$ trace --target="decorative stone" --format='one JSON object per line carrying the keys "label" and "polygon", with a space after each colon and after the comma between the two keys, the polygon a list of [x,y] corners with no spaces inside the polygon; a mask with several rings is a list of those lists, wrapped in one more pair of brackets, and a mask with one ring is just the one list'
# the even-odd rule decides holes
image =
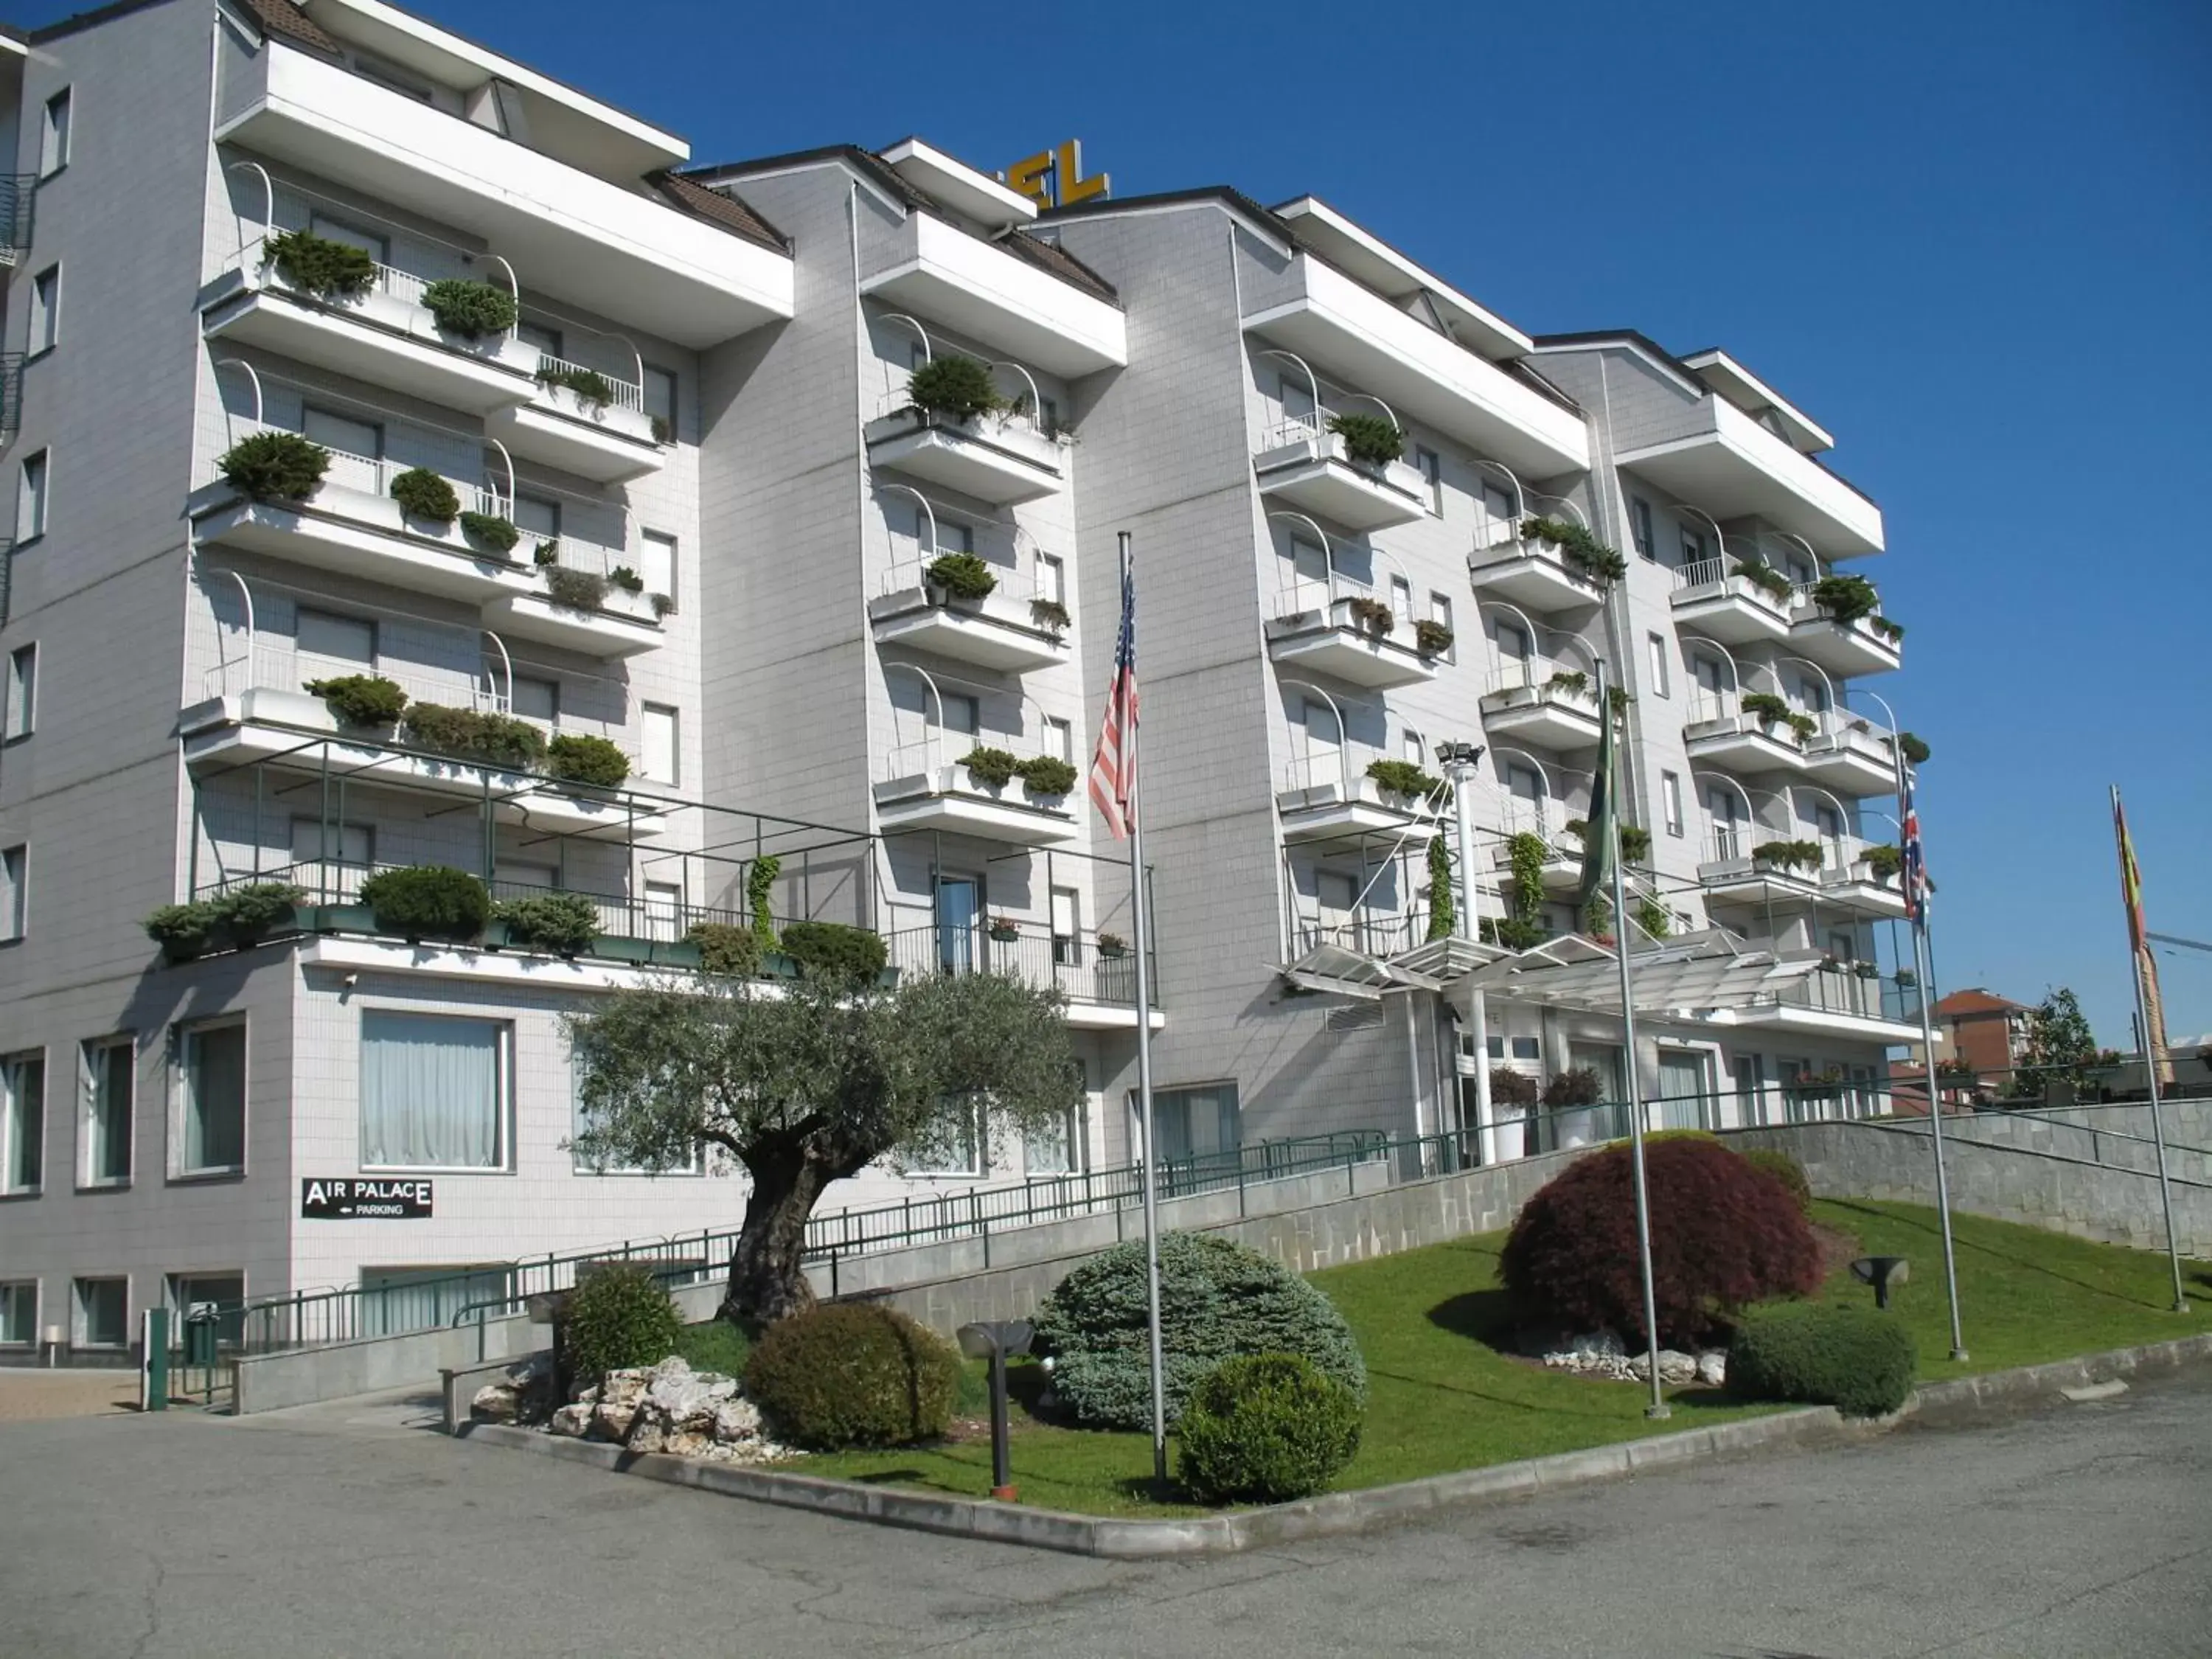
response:
{"label": "decorative stone", "polygon": [[548,1426],[552,1434],[582,1438],[590,1427],[596,1407],[589,1403],[580,1402],[559,1407],[552,1415]]}
{"label": "decorative stone", "polygon": [[[1662,1349],[1658,1354],[1659,1377],[1662,1384],[1682,1384],[1694,1380],[1698,1375],[1698,1362],[1693,1356],[1676,1350]],[[1631,1373],[1638,1381],[1648,1381],[1651,1373],[1649,1353],[1638,1353],[1629,1358],[1628,1364]]]}
{"label": "decorative stone", "polygon": [[638,1414],[636,1407],[604,1401],[593,1407],[591,1431],[592,1437],[619,1443],[626,1443]]}
{"label": "decorative stone", "polygon": [[759,1410],[751,1402],[732,1398],[721,1403],[717,1408],[713,1421],[712,1437],[715,1442],[726,1444],[761,1440],[763,1437],[763,1423]]}
{"label": "decorative stone", "polygon": [[471,1398],[470,1410],[471,1421],[503,1424],[515,1422],[520,1414],[518,1389],[512,1382],[494,1382],[480,1388]]}
{"label": "decorative stone", "polygon": [[657,1452],[663,1449],[667,1437],[665,1430],[641,1413],[626,1443],[628,1450],[644,1453]]}
{"label": "decorative stone", "polygon": [[679,1432],[667,1436],[660,1449],[674,1455],[697,1457],[712,1449],[716,1443],[710,1434]]}
{"label": "decorative stone", "polygon": [[1698,1380],[1705,1384],[1717,1387],[1725,1384],[1727,1358],[1725,1352],[1717,1350],[1705,1352],[1698,1357],[1697,1372]]}

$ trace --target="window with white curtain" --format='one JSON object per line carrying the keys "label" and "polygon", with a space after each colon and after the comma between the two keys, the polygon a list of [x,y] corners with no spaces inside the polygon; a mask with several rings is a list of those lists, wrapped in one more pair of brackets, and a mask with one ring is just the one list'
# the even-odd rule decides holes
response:
{"label": "window with white curtain", "polygon": [[1656,631],[1647,635],[1648,650],[1652,692],[1656,696],[1663,699],[1671,696],[1668,665],[1668,648],[1665,637]]}
{"label": "window with white curtain", "polygon": [[1085,1109],[1080,1103],[1045,1124],[1030,1127],[1024,1134],[1024,1170],[1029,1175],[1080,1173],[1086,1160]]}
{"label": "window with white curtain", "polygon": [[126,1184],[131,1178],[135,1091],[135,1039],[126,1036],[87,1042],[82,1047],[82,1096],[83,1104],[82,1181],[88,1186]]}
{"label": "window with white curtain", "polygon": [[1059,556],[1040,553],[1036,556],[1036,596],[1038,600],[1065,605],[1066,597],[1064,562]]}
{"label": "window with white curtain", "polygon": [[647,702],[641,705],[641,775],[649,781],[672,785],[679,784],[679,714],[676,708]]}
{"label": "window with white curtain", "polygon": [[0,1193],[18,1194],[35,1192],[42,1188],[45,1127],[46,1063],[43,1051],[31,1050],[0,1059]]}
{"label": "window with white curtain", "polygon": [[362,1015],[361,1055],[362,1117],[361,1160],[363,1169],[489,1170],[506,1167],[508,1026],[499,1022],[372,1009]]}
{"label": "window with white curtain", "polygon": [[[1236,1085],[1232,1081],[1213,1085],[1155,1091],[1154,1115],[1158,1140],[1158,1155],[1164,1160],[1184,1159],[1234,1150],[1241,1145],[1241,1127]],[[1132,1145],[1141,1147],[1141,1131],[1134,1091],[1129,1097],[1133,1130]]]}
{"label": "window with white curtain", "polygon": [[178,1173],[186,1175],[235,1171],[245,1166],[246,1026],[240,1018],[185,1028],[180,1044],[181,1128],[177,1163]]}
{"label": "window with white curtain", "polygon": [[360,867],[374,864],[374,825],[362,823],[327,823],[317,817],[301,815],[292,817],[290,826],[292,854],[295,863],[313,863],[329,860]]}
{"label": "window with white curtain", "polygon": [[988,1174],[988,1139],[984,1103],[980,1098],[970,1097],[945,1102],[942,1114],[904,1152],[908,1173],[921,1175],[981,1177]]}
{"label": "window with white curtain", "polygon": [[1040,753],[1073,763],[1075,758],[1073,727],[1069,720],[1045,715],[1041,721]]}
{"label": "window with white curtain", "polygon": [[647,593],[665,596],[671,602],[671,611],[678,592],[678,538],[673,535],[649,530],[643,532],[638,570]]}
{"label": "window with white curtain", "polygon": [[1684,823],[1681,787],[1679,775],[1671,770],[1661,773],[1662,810],[1667,833],[1678,837],[1684,834]]}

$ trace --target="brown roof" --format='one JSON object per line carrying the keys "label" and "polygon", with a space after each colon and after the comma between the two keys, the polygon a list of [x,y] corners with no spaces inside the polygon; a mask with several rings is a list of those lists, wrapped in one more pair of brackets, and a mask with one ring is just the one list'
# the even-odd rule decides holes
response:
{"label": "brown roof", "polygon": [[744,203],[733,197],[701,185],[677,173],[663,170],[647,175],[645,183],[673,205],[705,222],[780,252],[789,252],[789,241]]}
{"label": "brown roof", "polygon": [[1118,303],[1117,291],[1102,276],[1061,247],[1016,228],[998,238],[1000,245],[1023,259],[1109,302]]}
{"label": "brown roof", "polygon": [[2027,1006],[1995,995],[1980,988],[1969,988],[1947,994],[1934,1005],[1933,1012],[1941,1018],[2027,1012]]}
{"label": "brown roof", "polygon": [[339,42],[307,17],[294,0],[240,0],[244,7],[269,33],[277,35],[319,51],[332,53],[340,52]]}

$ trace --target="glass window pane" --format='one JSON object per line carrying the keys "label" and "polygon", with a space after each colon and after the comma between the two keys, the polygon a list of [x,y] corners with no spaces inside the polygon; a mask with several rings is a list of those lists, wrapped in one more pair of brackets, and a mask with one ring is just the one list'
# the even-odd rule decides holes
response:
{"label": "glass window pane", "polygon": [[38,1338],[36,1318],[38,1286],[35,1281],[25,1280],[0,1284],[0,1344],[13,1346],[31,1346]]}
{"label": "glass window pane", "polygon": [[362,1044],[362,1157],[364,1168],[495,1169],[503,1164],[502,1026],[492,1022],[371,1011],[363,1013]]}
{"label": "glass window pane", "polygon": [[666,423],[672,433],[675,422],[677,401],[677,376],[672,372],[647,365],[644,371],[642,399],[645,414]]}
{"label": "glass window pane", "polygon": [[77,1308],[77,1340],[87,1346],[122,1347],[129,1341],[127,1281],[119,1278],[76,1280]]}
{"label": "glass window pane", "polygon": [[4,1118],[0,1118],[0,1189],[14,1192],[37,1190],[42,1184],[45,1127],[46,1067],[43,1054],[36,1052],[10,1056],[0,1068],[0,1087],[5,1090]]}
{"label": "glass window pane", "polygon": [[116,1042],[88,1043],[85,1048],[86,1085],[85,1177],[88,1184],[109,1184],[127,1181],[131,1174],[135,1083],[135,1045],[128,1039]]}
{"label": "glass window pane", "polygon": [[310,214],[309,229],[316,236],[356,248],[366,253],[379,264],[388,264],[388,241],[381,234],[362,228],[319,211]]}
{"label": "glass window pane", "polygon": [[184,1167],[187,1171],[240,1169],[243,1167],[246,1103],[246,1028],[242,1022],[192,1030],[186,1035]]}
{"label": "glass window pane", "polygon": [[36,709],[37,649],[35,643],[21,646],[10,653],[8,677],[5,735],[10,738],[29,735],[34,728]]}

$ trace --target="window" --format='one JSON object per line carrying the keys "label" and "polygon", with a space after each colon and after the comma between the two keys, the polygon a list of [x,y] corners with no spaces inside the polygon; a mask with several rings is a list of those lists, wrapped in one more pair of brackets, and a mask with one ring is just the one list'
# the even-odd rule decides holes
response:
{"label": "window", "polygon": [[675,708],[647,702],[641,706],[641,753],[640,765],[641,775],[650,781],[672,785],[679,783],[678,711]]}
{"label": "window", "polygon": [[1079,921],[1079,894],[1074,889],[1055,887],[1050,890],[1049,900],[1054,962],[1055,965],[1076,965],[1081,962]]}
{"label": "window", "polygon": [[72,118],[72,91],[66,87],[46,100],[42,132],[40,170],[42,177],[53,174],[67,165],[70,153]]}
{"label": "window", "polygon": [[974,695],[961,693],[942,693],[928,701],[928,718],[945,732],[972,736],[980,731],[979,701]]}
{"label": "window", "polygon": [[498,1022],[369,1010],[363,1014],[362,1033],[362,1164],[364,1169],[483,1170],[506,1167],[507,1027]]}
{"label": "window", "polygon": [[[1448,595],[1432,592],[1429,601],[1429,619],[1449,630],[1453,629],[1453,615],[1451,600]],[[1455,632],[1454,642],[1443,653],[1447,660],[1456,661],[1456,643]]]}
{"label": "window", "polygon": [[945,1101],[944,1113],[908,1151],[908,1173],[979,1178],[988,1173],[988,1145],[984,1103],[978,1097],[970,1097]]}
{"label": "window", "polygon": [[1439,516],[1443,514],[1443,501],[1441,473],[1441,459],[1437,452],[1416,445],[1413,454],[1415,466],[1426,483],[1431,514]]}
{"label": "window", "polygon": [[30,1346],[37,1341],[38,1282],[34,1279],[0,1283],[0,1346]]}
{"label": "window", "polygon": [[360,1321],[357,1334],[362,1336],[397,1334],[447,1327],[462,1313],[512,1296],[514,1287],[514,1272],[505,1266],[458,1263],[416,1267],[362,1267],[360,1276]]}
{"label": "window", "polygon": [[187,1028],[181,1040],[181,1135],[176,1170],[185,1175],[240,1170],[245,1162],[246,1026],[242,1018]]}
{"label": "window", "polygon": [[1039,553],[1036,560],[1036,596],[1037,600],[1066,605],[1065,562],[1059,556]]}
{"label": "window", "polygon": [[1410,623],[1414,616],[1412,586],[1409,579],[1394,575],[1389,583],[1390,602],[1393,613]]}
{"label": "window", "polygon": [[1281,406],[1285,422],[1297,422],[1311,427],[1320,427],[1312,392],[1307,382],[1285,374],[1279,382]]}
{"label": "window", "polygon": [[553,723],[558,721],[560,710],[560,684],[555,679],[517,675],[513,678],[511,688],[511,712],[517,716]]}
{"label": "window", "polygon": [[[1163,1161],[1193,1158],[1235,1150],[1241,1146],[1241,1127],[1235,1083],[1155,1091],[1154,1109],[1158,1156]],[[1133,1145],[1141,1146],[1141,1121],[1135,1117],[1139,1103],[1132,1093]]]}
{"label": "window", "polygon": [[1671,696],[1668,666],[1668,648],[1665,638],[1659,633],[1652,632],[1647,637],[1652,693],[1657,697],[1665,698]]}
{"label": "window", "polygon": [[26,933],[27,920],[27,847],[21,844],[0,851],[0,941],[21,939]]}
{"label": "window", "polygon": [[1074,742],[1072,724],[1068,720],[1047,716],[1042,720],[1041,750],[1045,755],[1059,758],[1072,764],[1075,762]]}
{"label": "window", "polygon": [[58,264],[47,267],[34,276],[31,288],[27,350],[32,356],[50,349],[57,343],[58,332],[59,285],[59,268]]}
{"label": "window", "polygon": [[516,492],[511,499],[511,520],[524,536],[542,542],[557,540],[561,533],[562,520],[561,502],[554,499]]}
{"label": "window", "polygon": [[665,932],[653,933],[654,937],[676,937],[674,931],[682,920],[684,890],[681,883],[648,879],[644,884],[645,913],[649,925]]}
{"label": "window", "polygon": [[382,425],[307,404],[302,413],[302,434],[313,442],[343,454],[371,460],[381,459],[384,453]]}
{"label": "window", "polygon": [[5,693],[6,700],[4,737],[11,740],[32,735],[35,719],[37,644],[30,643],[15,648],[9,655]]}
{"label": "window", "polygon": [[20,475],[16,537],[19,543],[27,542],[45,533],[48,519],[49,453],[42,449],[22,460]]}
{"label": "window", "polygon": [[43,1052],[33,1050],[0,1059],[0,1194],[35,1193],[43,1187],[46,1066]]}
{"label": "window", "polygon": [[295,651],[329,659],[368,669],[375,664],[377,637],[375,623],[368,620],[301,607],[297,611],[295,623]]}
{"label": "window", "polygon": [[75,1345],[88,1347],[122,1348],[129,1344],[128,1280],[121,1278],[78,1279],[74,1281],[76,1308]]}
{"label": "window", "polygon": [[1680,529],[1680,564],[1683,568],[1704,563],[1707,556],[1707,544],[1701,532],[1683,525]]}
{"label": "window", "polygon": [[1671,771],[1662,771],[1661,775],[1662,802],[1665,829],[1671,836],[1680,837],[1685,834],[1680,781],[1678,775]]}
{"label": "window", "polygon": [[1540,1058],[1540,1038],[1535,1036],[1520,1036],[1511,1038],[1511,1056],[1516,1060],[1535,1060]]}
{"label": "window", "polygon": [[1423,763],[1425,757],[1424,743],[1421,733],[1409,727],[1401,731],[1401,756],[1404,760],[1418,766]]}
{"label": "window", "polygon": [[1084,1106],[1079,1103],[1050,1123],[1029,1129],[1024,1137],[1024,1172],[1030,1175],[1080,1173],[1087,1160],[1086,1115]]}
{"label": "window", "polygon": [[663,441],[672,440],[676,430],[678,380],[673,372],[647,365],[645,368],[641,392],[643,410],[653,421],[661,423],[655,428],[656,436],[663,433],[667,434]]}
{"label": "window", "polygon": [[127,1185],[131,1171],[135,1085],[135,1042],[131,1036],[88,1041],[83,1045],[81,1091],[83,1105],[82,1182],[86,1186]]}
{"label": "window", "polygon": [[678,538],[672,535],[648,530],[643,532],[638,569],[647,593],[667,596],[672,611],[678,590]]}
{"label": "window", "polygon": [[583,1097],[584,1070],[571,1056],[572,1114],[571,1151],[573,1171],[580,1175],[697,1176],[705,1174],[706,1164],[704,1147],[697,1148],[689,1160],[668,1165],[626,1164],[610,1162],[596,1162],[573,1146],[574,1138],[596,1127],[599,1115],[586,1107]]}
{"label": "window", "polygon": [[1516,520],[1514,509],[1515,495],[1505,486],[1486,477],[1480,484],[1481,506],[1486,517],[1493,526],[1515,524]]}
{"label": "window", "polygon": [[320,817],[301,815],[292,817],[290,826],[292,857],[295,863],[315,863],[328,860],[365,867],[374,863],[374,826],[365,823],[327,823]]}
{"label": "window", "polygon": [[1657,562],[1651,509],[1648,501],[1639,497],[1632,497],[1630,502],[1632,539],[1636,550],[1646,561]]}

